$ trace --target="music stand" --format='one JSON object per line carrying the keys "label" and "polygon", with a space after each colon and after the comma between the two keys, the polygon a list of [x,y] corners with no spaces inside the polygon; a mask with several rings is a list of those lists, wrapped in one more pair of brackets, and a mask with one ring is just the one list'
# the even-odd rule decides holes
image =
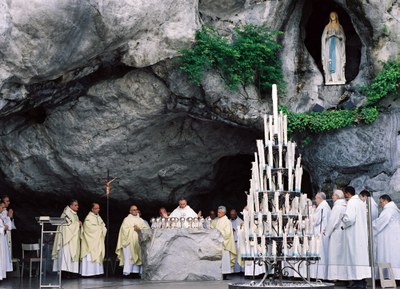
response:
{"label": "music stand", "polygon": [[[35,218],[41,226],[40,249],[40,263],[39,288],[62,288],[61,283],[61,269],[59,265],[57,273],[59,278],[51,279],[58,282],[52,283],[42,284],[43,279],[46,275],[46,268],[43,273],[43,262],[44,258],[43,254],[44,242],[44,238],[46,235],[51,236],[62,232],[59,230],[59,226],[68,225],[68,223],[65,218],[53,217],[45,216],[41,216]],[[57,261],[61,264],[61,260]],[[54,226],[57,226],[55,230]],[[47,260],[47,255],[45,259]],[[45,228],[46,226],[47,224],[47,228]],[[47,267],[47,261],[46,265]],[[51,250],[50,253],[51,255]]]}

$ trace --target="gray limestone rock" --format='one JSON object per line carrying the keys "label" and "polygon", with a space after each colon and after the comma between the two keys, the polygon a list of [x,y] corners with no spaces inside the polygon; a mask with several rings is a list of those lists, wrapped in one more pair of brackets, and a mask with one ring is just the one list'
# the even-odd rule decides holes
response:
{"label": "gray limestone rock", "polygon": [[142,279],[149,280],[162,280],[166,281],[170,280],[222,280],[221,267],[221,263],[223,247],[223,239],[221,233],[215,229],[208,230],[200,229],[152,229],[142,231],[139,235],[142,253],[143,270]]}

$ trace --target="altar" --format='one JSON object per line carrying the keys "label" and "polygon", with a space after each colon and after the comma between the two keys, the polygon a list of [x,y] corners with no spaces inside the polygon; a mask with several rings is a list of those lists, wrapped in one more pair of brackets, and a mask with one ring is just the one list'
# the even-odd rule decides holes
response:
{"label": "altar", "polygon": [[174,228],[172,229],[154,229],[142,230],[139,234],[140,244],[142,252],[142,260],[143,266],[142,279],[147,280],[166,280],[170,281],[189,280],[222,280],[221,263],[223,248],[223,238],[221,234],[217,229],[184,228]]}

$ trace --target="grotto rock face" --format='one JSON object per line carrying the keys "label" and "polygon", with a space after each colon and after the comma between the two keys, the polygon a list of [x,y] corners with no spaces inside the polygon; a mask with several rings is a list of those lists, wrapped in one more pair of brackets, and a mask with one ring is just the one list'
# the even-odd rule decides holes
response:
{"label": "grotto rock face", "polygon": [[[328,96],[323,93],[323,76],[311,48],[305,46],[308,26],[319,5],[319,0],[260,1],[244,0],[211,1],[207,0],[79,1],[71,0],[52,3],[46,1],[0,0],[0,173],[3,187],[11,192],[14,203],[21,213],[28,205],[30,210],[15,216],[20,224],[29,224],[33,216],[57,214],[63,209],[67,197],[75,196],[82,201],[84,211],[88,209],[90,202],[104,194],[99,178],[104,177],[108,169],[120,179],[113,184],[111,199],[114,210],[112,218],[119,222],[130,202],[138,202],[147,215],[154,215],[159,205],[175,206],[177,198],[184,193],[192,201],[191,205],[200,208],[216,187],[216,177],[224,179],[217,167],[224,167],[221,161],[238,156],[251,156],[255,149],[255,139],[261,137],[262,127],[261,114],[271,112],[271,99],[266,95],[260,95],[256,86],[239,87],[237,91],[230,91],[215,71],[207,71],[200,86],[193,85],[177,67],[180,50],[193,44],[196,29],[202,24],[212,25],[228,36],[235,25],[247,23],[267,26],[285,33],[278,39],[283,47],[280,55],[287,84],[286,95],[279,100],[295,112],[309,111],[317,105],[327,108],[334,107],[344,88],[330,91]],[[399,188],[398,132],[399,104],[390,103],[391,108],[372,126],[359,126],[320,136],[303,153],[303,159],[316,188],[322,188],[328,183],[352,183],[359,189],[365,187],[380,192],[397,192]],[[358,34],[354,48],[359,46],[358,71],[343,90],[350,91],[357,85],[368,83],[379,69],[380,63],[399,53],[400,41],[400,7],[397,1],[386,0],[354,1],[331,0],[324,2],[329,9],[339,9],[350,21],[346,25]],[[238,192],[232,192],[229,199],[236,199]]]}
{"label": "grotto rock face", "polygon": [[373,125],[344,129],[334,134],[324,135],[313,140],[313,144],[304,150],[305,156],[308,161],[309,170],[312,174],[313,181],[318,184],[323,188],[325,184],[333,182],[340,186],[340,182],[348,183],[355,187],[357,192],[366,189],[375,192],[379,195],[385,193],[393,194],[396,200],[400,200],[398,196],[400,180],[399,176],[400,154],[400,138],[399,134],[400,128],[400,112],[397,108],[389,113],[383,113]]}

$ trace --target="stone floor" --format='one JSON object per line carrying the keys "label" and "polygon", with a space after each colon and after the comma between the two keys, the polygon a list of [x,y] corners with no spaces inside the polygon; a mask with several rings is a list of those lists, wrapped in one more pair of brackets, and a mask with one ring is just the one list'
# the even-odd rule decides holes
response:
{"label": "stone floor", "polygon": [[[198,289],[202,288],[219,289],[228,289],[228,283],[235,283],[250,282],[250,280],[245,279],[240,275],[230,275],[228,280],[220,281],[181,281],[175,282],[167,281],[169,282],[155,281],[146,281],[135,279],[114,277],[110,278],[82,278],[63,280],[62,283],[62,289],[124,289],[130,288],[141,289]],[[38,278],[34,278],[24,277],[23,279],[19,278],[10,278],[0,281],[0,289],[28,289],[39,288],[39,282]],[[334,287],[340,289],[345,289],[347,288],[342,284],[339,285]],[[380,288],[378,285],[376,288]]]}

